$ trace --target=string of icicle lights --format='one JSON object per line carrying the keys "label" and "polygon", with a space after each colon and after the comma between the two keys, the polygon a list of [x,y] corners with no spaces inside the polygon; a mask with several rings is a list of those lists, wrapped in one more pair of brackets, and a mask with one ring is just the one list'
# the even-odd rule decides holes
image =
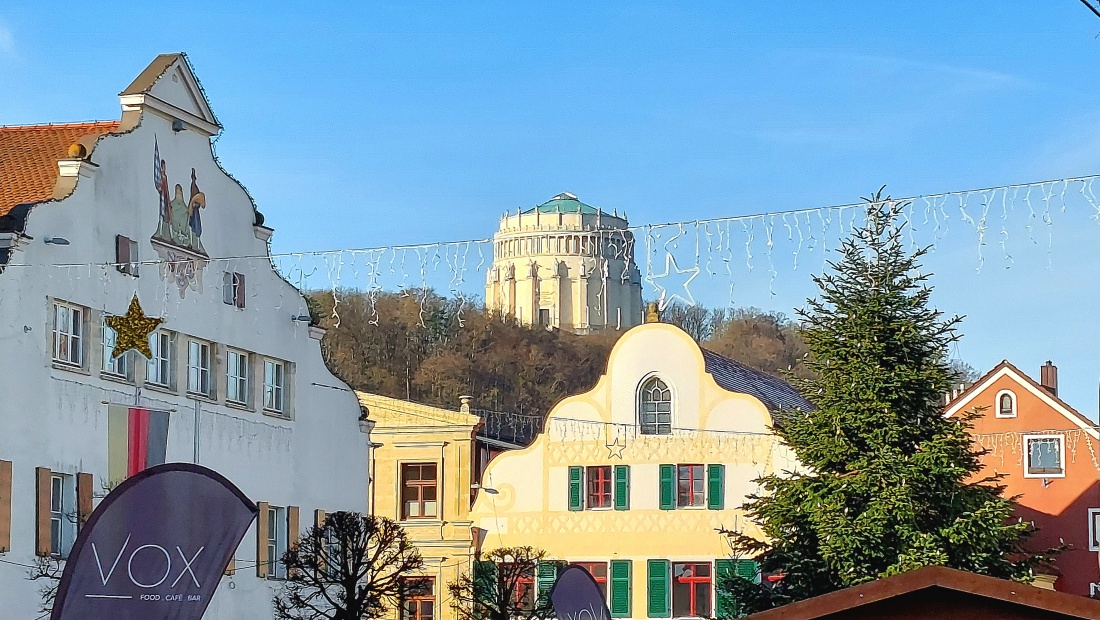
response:
{"label": "string of icicle lights", "polygon": [[[862,223],[867,205],[863,202],[743,215],[636,225],[623,229],[576,231],[596,241],[586,267],[588,277],[604,281],[595,303],[601,305],[610,278],[638,273],[647,295],[694,305],[700,292],[722,292],[734,306],[736,284],[766,285],[773,296],[780,269],[820,271],[830,253],[851,230]],[[1017,261],[1012,254],[1023,245],[1044,250],[1049,268],[1056,224],[1061,218],[1076,228],[1087,222],[1100,223],[1100,202],[1093,189],[1100,174],[894,199],[890,202],[905,204],[902,214],[911,246],[935,245],[949,236],[972,248],[972,267],[979,273],[993,262],[1007,270]],[[402,291],[425,296],[428,289],[453,296],[461,307],[478,302],[493,263],[493,238],[416,244],[205,258],[206,271],[220,278],[221,271],[247,273],[273,267],[283,278],[302,290],[332,292],[332,316],[338,320],[341,300],[350,292],[366,295],[372,304],[383,291]],[[12,264],[2,268],[47,269],[46,277],[76,280],[84,277],[105,278],[114,263]],[[176,264],[159,260],[139,260],[134,266],[171,272]],[[620,276],[608,276],[607,265],[613,261],[626,262]],[[174,296],[170,282],[165,283],[164,301],[187,296],[182,288]]]}

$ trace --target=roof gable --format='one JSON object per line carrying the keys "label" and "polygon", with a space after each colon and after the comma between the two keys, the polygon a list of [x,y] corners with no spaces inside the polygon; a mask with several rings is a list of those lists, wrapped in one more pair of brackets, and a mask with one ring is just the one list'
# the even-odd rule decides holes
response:
{"label": "roof gable", "polygon": [[977,397],[988,389],[1000,378],[1007,377],[1036,397],[1075,425],[1089,432],[1094,436],[1100,437],[1095,424],[1088,418],[1041,386],[1038,382],[1006,360],[1003,360],[945,407],[944,415],[950,417],[968,409]]}
{"label": "roof gable", "polygon": [[79,123],[0,127],[0,216],[6,215],[19,205],[40,202],[54,198],[54,190],[60,175],[58,161],[69,157],[69,147],[78,142],[84,145],[87,153],[91,152],[94,141],[103,135],[119,129],[119,122],[112,121]]}
{"label": "roof gable", "polygon": [[182,121],[210,135],[217,133],[221,128],[185,54],[175,53],[158,55],[119,96],[124,109],[149,109]]}
{"label": "roof gable", "polygon": [[479,417],[464,412],[435,407],[410,401],[392,398],[360,391],[356,391],[360,405],[366,409],[366,415],[377,423],[376,429],[380,431],[395,427],[432,427],[445,428],[459,426],[475,427],[480,421]]}

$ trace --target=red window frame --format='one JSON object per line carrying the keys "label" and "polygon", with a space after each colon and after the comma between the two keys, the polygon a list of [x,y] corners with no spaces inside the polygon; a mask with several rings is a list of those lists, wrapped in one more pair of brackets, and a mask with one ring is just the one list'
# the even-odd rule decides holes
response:
{"label": "red window frame", "polygon": [[[690,617],[710,617],[713,610],[713,599],[711,595],[711,587],[713,576],[713,571],[710,563],[702,562],[672,563],[672,571],[673,579],[679,583],[688,585],[688,605]],[[701,587],[707,588],[705,592],[709,608],[705,610],[697,610],[698,590]],[[691,567],[691,576],[677,576],[677,567]],[[674,615],[677,605],[675,594],[677,589],[673,586],[672,606]],[[706,567],[707,576],[698,575],[700,567]]]}
{"label": "red window frame", "polygon": [[536,581],[535,570],[533,569],[520,575],[516,578],[515,595],[515,601],[518,608],[525,610],[529,610],[534,609],[536,598]]}
{"label": "red window frame", "polygon": [[435,602],[434,587],[434,578],[429,577],[405,578],[405,592],[401,602],[401,620],[434,620],[434,606]]}
{"label": "red window frame", "polygon": [[[403,520],[420,519],[432,519],[437,518],[439,508],[438,499],[438,468],[436,463],[406,463],[401,466],[402,491],[401,496],[401,514]],[[409,515],[408,502],[415,502],[419,508],[416,515]],[[415,470],[419,475],[417,479],[410,479],[410,473]],[[429,515],[427,508],[428,501],[435,507]],[[432,490],[431,498],[426,498],[428,488]],[[425,472],[430,472],[430,479],[425,476]]]}
{"label": "red window frame", "polygon": [[677,469],[677,507],[691,507],[702,506],[706,504],[705,481],[705,467],[700,464],[678,464]]}
{"label": "red window frame", "polygon": [[602,508],[612,508],[612,493],[613,483],[611,466],[587,466],[586,476],[587,488],[586,507],[595,509]]}
{"label": "red window frame", "polygon": [[608,577],[608,562],[576,562],[575,564],[585,569],[593,577],[603,596],[605,601],[607,600],[608,589],[607,585]]}

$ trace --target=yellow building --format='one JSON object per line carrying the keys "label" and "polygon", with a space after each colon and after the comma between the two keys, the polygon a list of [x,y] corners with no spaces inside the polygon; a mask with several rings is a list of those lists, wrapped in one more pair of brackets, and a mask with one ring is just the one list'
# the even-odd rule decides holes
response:
{"label": "yellow building", "polygon": [[642,307],[640,272],[634,260],[634,238],[624,214],[608,213],[580,201],[573,194],[563,193],[533,208],[504,215],[494,239],[494,262],[488,273],[486,287],[486,305],[490,309],[528,324],[535,324],[583,333],[605,329],[626,329],[641,323]]}
{"label": "yellow building", "polygon": [[[807,405],[789,384],[701,348],[683,331],[669,324],[647,323],[625,333],[611,352],[605,374],[591,391],[564,399],[550,413],[543,432],[529,447],[500,455],[488,465],[471,512],[480,548],[485,551],[504,546],[529,545],[544,549],[556,561],[585,564],[604,590],[614,618],[713,617],[728,601],[715,601],[715,576],[734,571],[756,576],[754,562],[732,558],[725,537],[716,531],[722,527],[756,537],[762,533],[738,508],[759,487],[751,481],[764,474],[797,467],[793,456],[769,433],[773,410]],[[536,588],[544,593],[556,577],[557,566],[549,561],[539,566]]]}
{"label": "yellow building", "polygon": [[421,588],[416,596],[403,602],[400,620],[425,620],[454,617],[447,600],[447,585],[471,567],[473,547],[470,515],[472,455],[474,433],[480,419],[469,413],[468,399],[464,399],[459,412],[366,393],[358,392],[359,401],[375,424],[372,432],[373,450],[370,477],[369,500],[373,514],[397,520],[418,548],[425,562],[422,575],[417,576]]}

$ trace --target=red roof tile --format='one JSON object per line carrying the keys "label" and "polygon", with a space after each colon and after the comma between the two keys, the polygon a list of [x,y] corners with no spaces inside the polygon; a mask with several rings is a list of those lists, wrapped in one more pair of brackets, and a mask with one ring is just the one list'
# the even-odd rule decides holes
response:
{"label": "red roof tile", "polygon": [[69,146],[85,137],[96,137],[119,129],[119,121],[0,127],[0,217],[6,214],[19,204],[38,202],[50,199],[59,175],[58,160],[67,158]]}

